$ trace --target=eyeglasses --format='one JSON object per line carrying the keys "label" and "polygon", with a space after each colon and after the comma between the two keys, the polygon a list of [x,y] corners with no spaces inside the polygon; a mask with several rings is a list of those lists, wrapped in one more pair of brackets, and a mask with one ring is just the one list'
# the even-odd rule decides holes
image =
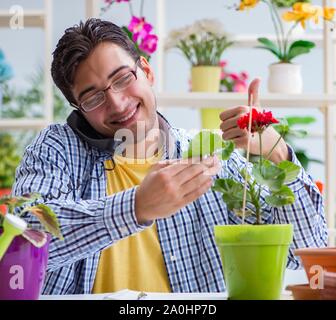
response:
{"label": "eyeglasses", "polygon": [[125,73],[118,77],[113,79],[108,87],[103,90],[101,90],[86,99],[78,105],[71,103],[71,107],[72,106],[81,110],[85,112],[90,112],[96,109],[105,103],[106,99],[106,91],[111,89],[115,93],[121,92],[126,89],[134,83],[137,79],[137,69],[140,58],[135,63],[134,69],[129,70]]}

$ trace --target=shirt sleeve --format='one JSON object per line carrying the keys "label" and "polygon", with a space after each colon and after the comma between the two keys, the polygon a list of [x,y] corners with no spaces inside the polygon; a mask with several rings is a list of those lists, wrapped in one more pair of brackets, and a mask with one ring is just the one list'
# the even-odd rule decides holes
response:
{"label": "shirt sleeve", "polygon": [[[263,188],[261,193],[262,213],[262,219],[263,223],[284,224],[292,224],[294,232],[293,242],[290,246],[287,267],[293,269],[301,268],[300,259],[294,255],[294,250],[298,248],[311,247],[323,247],[327,245],[328,235],[326,221],[324,213],[323,198],[311,176],[305,172],[295,155],[292,148],[288,146],[291,157],[291,161],[301,167],[300,171],[296,180],[286,185],[295,193],[295,201],[292,205],[288,205],[281,207],[271,207],[265,202],[265,197],[270,194],[269,189]],[[227,169],[235,179],[243,183],[244,180],[238,171],[246,167],[246,159],[240,155],[236,150],[224,166],[224,170]],[[232,224],[240,224],[242,219],[229,210],[229,222]],[[246,217],[246,222],[253,224],[256,220],[254,215]],[[249,162],[248,171],[251,172],[252,166]],[[249,209],[253,210],[253,206]]]}
{"label": "shirt sleeve", "polygon": [[[64,240],[52,238],[49,249],[48,271],[53,271],[94,254],[119,240],[142,230],[152,224],[139,225],[135,215],[135,197],[136,187],[94,200],[74,200],[77,198],[72,193],[62,192],[72,183],[68,163],[64,157],[65,151],[59,141],[50,137],[42,143],[31,145],[26,150],[21,163],[16,172],[16,179],[13,189],[13,195],[21,195],[36,192],[43,196],[35,203],[43,203],[51,207],[56,214],[59,221]],[[40,230],[41,226],[37,218],[27,213],[26,221],[33,227]]]}

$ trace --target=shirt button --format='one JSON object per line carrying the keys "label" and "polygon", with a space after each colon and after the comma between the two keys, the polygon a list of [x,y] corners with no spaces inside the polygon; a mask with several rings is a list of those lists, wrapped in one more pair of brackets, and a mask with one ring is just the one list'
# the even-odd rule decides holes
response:
{"label": "shirt button", "polygon": [[177,260],[176,256],[175,256],[171,254],[170,257],[171,261],[173,262]]}
{"label": "shirt button", "polygon": [[126,227],[122,227],[118,230],[121,232],[122,236],[126,236],[128,233],[128,229]]}

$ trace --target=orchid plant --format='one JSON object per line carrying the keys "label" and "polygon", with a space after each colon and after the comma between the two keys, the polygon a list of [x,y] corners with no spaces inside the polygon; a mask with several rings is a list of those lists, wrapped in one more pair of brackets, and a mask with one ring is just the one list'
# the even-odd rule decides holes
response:
{"label": "orchid plant", "polygon": [[219,64],[221,68],[221,72],[220,89],[221,92],[247,92],[247,81],[249,76],[248,76],[247,72],[243,71],[239,73],[229,72],[226,68],[228,64],[227,61],[222,60]]}
{"label": "orchid plant", "polygon": [[[292,10],[284,13],[281,18],[278,9],[276,7],[280,5],[278,0],[240,0],[240,2],[236,9],[240,11],[253,8],[262,3],[266,4],[269,8],[273,24],[276,34],[276,43],[267,38],[263,37],[257,39],[261,45],[256,48],[264,49],[269,51],[278,58],[281,63],[291,63],[293,59],[300,55],[309,53],[311,49],[315,47],[314,42],[302,40],[291,41],[290,39],[293,31],[299,23],[304,29],[306,26],[306,22],[311,20],[318,24],[320,17],[327,21],[332,21],[334,17],[335,8],[327,7],[322,8],[322,7],[305,2],[297,2],[293,4]],[[293,26],[285,33],[281,19],[290,22],[294,22]]]}
{"label": "orchid plant", "polygon": [[191,64],[193,66],[219,66],[221,56],[226,49],[234,43],[228,40],[228,35],[225,31],[221,23],[217,20],[204,19],[202,20],[198,20],[193,23],[182,28],[172,30],[168,35],[166,42],[165,49],[169,50],[174,48],[178,49]]}
{"label": "orchid plant", "polygon": [[122,28],[128,36],[134,43],[140,55],[145,57],[148,60],[150,60],[151,55],[156,51],[158,39],[157,35],[153,34],[153,26],[147,22],[145,17],[143,16],[144,0],[141,0],[140,16],[135,16],[132,4],[132,0],[104,0],[105,6],[101,10],[101,14],[106,13],[113,4],[117,3],[126,2],[128,3],[131,16],[131,20],[127,26],[123,26]]}
{"label": "orchid plant", "polygon": [[[0,213],[0,232],[2,231],[5,220],[6,214],[14,215],[20,219],[24,220],[23,216],[28,212],[34,216],[40,221],[42,228],[38,229],[29,227],[22,232],[22,236],[36,247],[41,248],[47,241],[47,232],[58,238],[62,240],[63,238],[60,229],[58,220],[56,215],[51,208],[44,204],[37,204],[33,205],[34,200],[35,201],[42,196],[39,195],[41,194],[33,193],[28,195],[18,196],[7,195],[0,198],[0,205],[5,205],[8,209],[4,215]],[[25,208],[20,210],[21,207]],[[1,232],[0,233],[0,239],[1,237]]]}
{"label": "orchid plant", "polygon": [[[212,190],[222,193],[222,197],[226,204],[228,209],[243,217],[253,214],[256,216],[256,224],[262,224],[262,218],[261,191],[266,188],[270,194],[264,198],[266,203],[273,207],[279,207],[291,204],[296,200],[293,191],[286,185],[295,180],[301,168],[290,161],[285,161],[275,164],[269,160],[270,156],[284,134],[288,129],[284,122],[279,138],[266,157],[261,156],[263,153],[261,139],[263,132],[271,125],[278,123],[280,122],[272,116],[272,112],[258,111],[253,107],[251,117],[251,134],[258,134],[260,143],[260,154],[259,161],[252,164],[247,162],[252,168],[251,173],[247,173],[246,169],[237,169],[242,178],[243,183],[230,173],[228,178],[220,178],[215,180]],[[231,141],[224,141],[218,134],[203,130],[192,139],[189,144],[188,150],[183,153],[183,158],[202,157],[210,155],[217,155],[223,160],[228,160],[234,149],[234,143]],[[245,130],[249,129],[250,113],[247,113],[239,118],[237,124],[241,129]]]}

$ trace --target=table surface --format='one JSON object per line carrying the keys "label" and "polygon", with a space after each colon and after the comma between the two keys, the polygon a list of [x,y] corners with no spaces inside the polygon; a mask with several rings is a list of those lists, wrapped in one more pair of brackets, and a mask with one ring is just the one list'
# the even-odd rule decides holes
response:
{"label": "table surface", "polygon": [[[112,293],[97,294],[59,295],[44,295],[40,296],[40,300],[227,300],[227,292],[221,293],[167,293],[149,292],[143,293],[138,291],[126,290],[128,289]],[[293,298],[290,291],[283,291],[281,296],[281,300],[292,300]]]}

